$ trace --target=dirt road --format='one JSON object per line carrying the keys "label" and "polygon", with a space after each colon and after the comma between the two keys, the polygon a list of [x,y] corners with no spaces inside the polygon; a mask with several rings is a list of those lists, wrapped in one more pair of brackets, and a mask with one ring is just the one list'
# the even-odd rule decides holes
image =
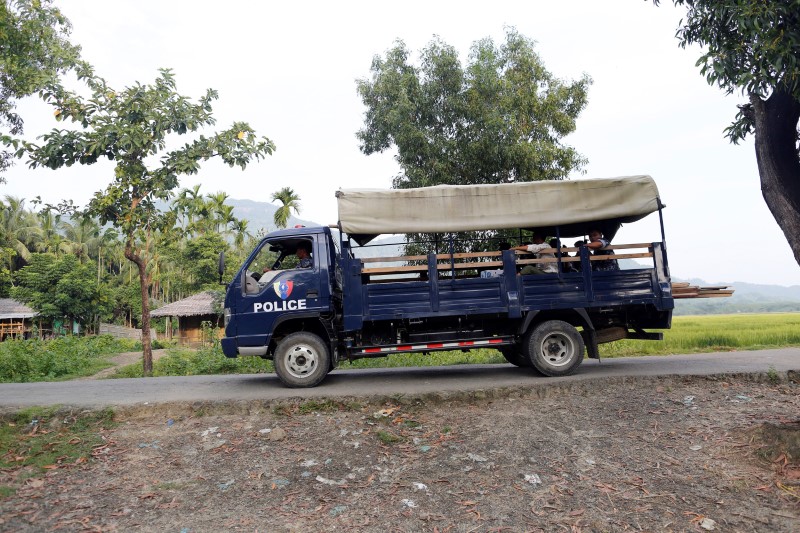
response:
{"label": "dirt road", "polygon": [[[797,383],[762,375],[756,380],[750,377],[632,377],[436,395],[386,397],[368,402],[357,398],[232,402],[203,402],[131,406],[120,411],[118,427],[104,434],[105,443],[87,464],[64,465],[25,481],[15,494],[0,501],[0,531],[172,531],[179,532],[258,531],[426,531],[430,532],[569,531],[667,531],[800,532],[800,397]],[[0,485],[13,484],[13,471],[1,471]]]}

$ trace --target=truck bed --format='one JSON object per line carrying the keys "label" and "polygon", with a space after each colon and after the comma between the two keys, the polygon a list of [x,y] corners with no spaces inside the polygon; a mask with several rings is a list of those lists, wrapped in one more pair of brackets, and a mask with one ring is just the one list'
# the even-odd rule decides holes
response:
{"label": "truck bed", "polygon": [[[652,258],[653,267],[611,271],[592,271],[589,267],[582,272],[523,275],[516,273],[521,265],[531,260],[520,260],[510,252],[505,253],[502,261],[474,262],[475,257],[465,258],[473,261],[460,262],[457,270],[452,263],[449,271],[431,257],[425,265],[397,267],[396,272],[408,277],[410,268],[428,275],[428,280],[406,278],[373,280],[368,277],[371,272],[359,259],[351,259],[343,265],[345,283],[351,284],[344,292],[344,330],[349,331],[360,329],[364,321],[378,321],[464,315],[505,315],[513,319],[534,310],[607,308],[617,306],[651,306],[659,310],[672,309],[673,304],[668,275],[660,266],[661,243],[646,244],[650,251],[644,255]],[[488,267],[495,269],[500,265],[504,273],[495,277],[479,277],[479,271]],[[387,267],[380,267],[380,275],[392,274]],[[625,258],[625,254],[618,254],[615,259]]]}

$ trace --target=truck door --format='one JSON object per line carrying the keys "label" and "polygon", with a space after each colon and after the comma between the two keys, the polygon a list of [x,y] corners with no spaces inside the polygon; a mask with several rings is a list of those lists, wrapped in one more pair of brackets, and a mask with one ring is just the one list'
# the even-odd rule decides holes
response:
{"label": "truck door", "polygon": [[293,235],[289,238],[266,239],[242,273],[243,278],[236,308],[238,321],[237,334],[239,347],[264,347],[265,354],[275,326],[280,322],[296,317],[317,315],[328,310],[330,306],[330,294],[327,286],[321,287],[322,272],[327,275],[325,252],[311,235]]}

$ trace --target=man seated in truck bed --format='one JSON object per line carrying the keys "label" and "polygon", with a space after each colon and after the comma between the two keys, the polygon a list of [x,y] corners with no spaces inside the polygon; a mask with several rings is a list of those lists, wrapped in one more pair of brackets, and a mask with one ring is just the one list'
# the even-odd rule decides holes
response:
{"label": "man seated in truck bed", "polygon": [[[540,251],[551,247],[544,241],[543,237],[535,233],[532,236],[532,244],[524,245],[511,248],[518,251],[533,253],[536,258],[555,258],[554,253],[544,252]],[[538,263],[531,265],[527,265],[522,269],[521,274],[525,275],[532,274],[536,274],[557,273],[557,267],[556,263]]]}

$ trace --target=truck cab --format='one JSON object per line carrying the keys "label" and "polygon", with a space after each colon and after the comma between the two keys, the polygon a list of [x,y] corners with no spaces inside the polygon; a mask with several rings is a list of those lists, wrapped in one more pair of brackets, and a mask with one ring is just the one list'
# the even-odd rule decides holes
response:
{"label": "truck cab", "polygon": [[[336,274],[335,245],[330,229],[326,227],[301,227],[273,232],[263,239],[246,260],[227,289],[225,300],[226,326],[222,347],[226,356],[251,355],[266,357],[275,339],[287,331],[327,331],[326,325],[335,314],[333,304],[336,291]],[[298,250],[308,250],[309,264],[302,264],[298,257]]]}

